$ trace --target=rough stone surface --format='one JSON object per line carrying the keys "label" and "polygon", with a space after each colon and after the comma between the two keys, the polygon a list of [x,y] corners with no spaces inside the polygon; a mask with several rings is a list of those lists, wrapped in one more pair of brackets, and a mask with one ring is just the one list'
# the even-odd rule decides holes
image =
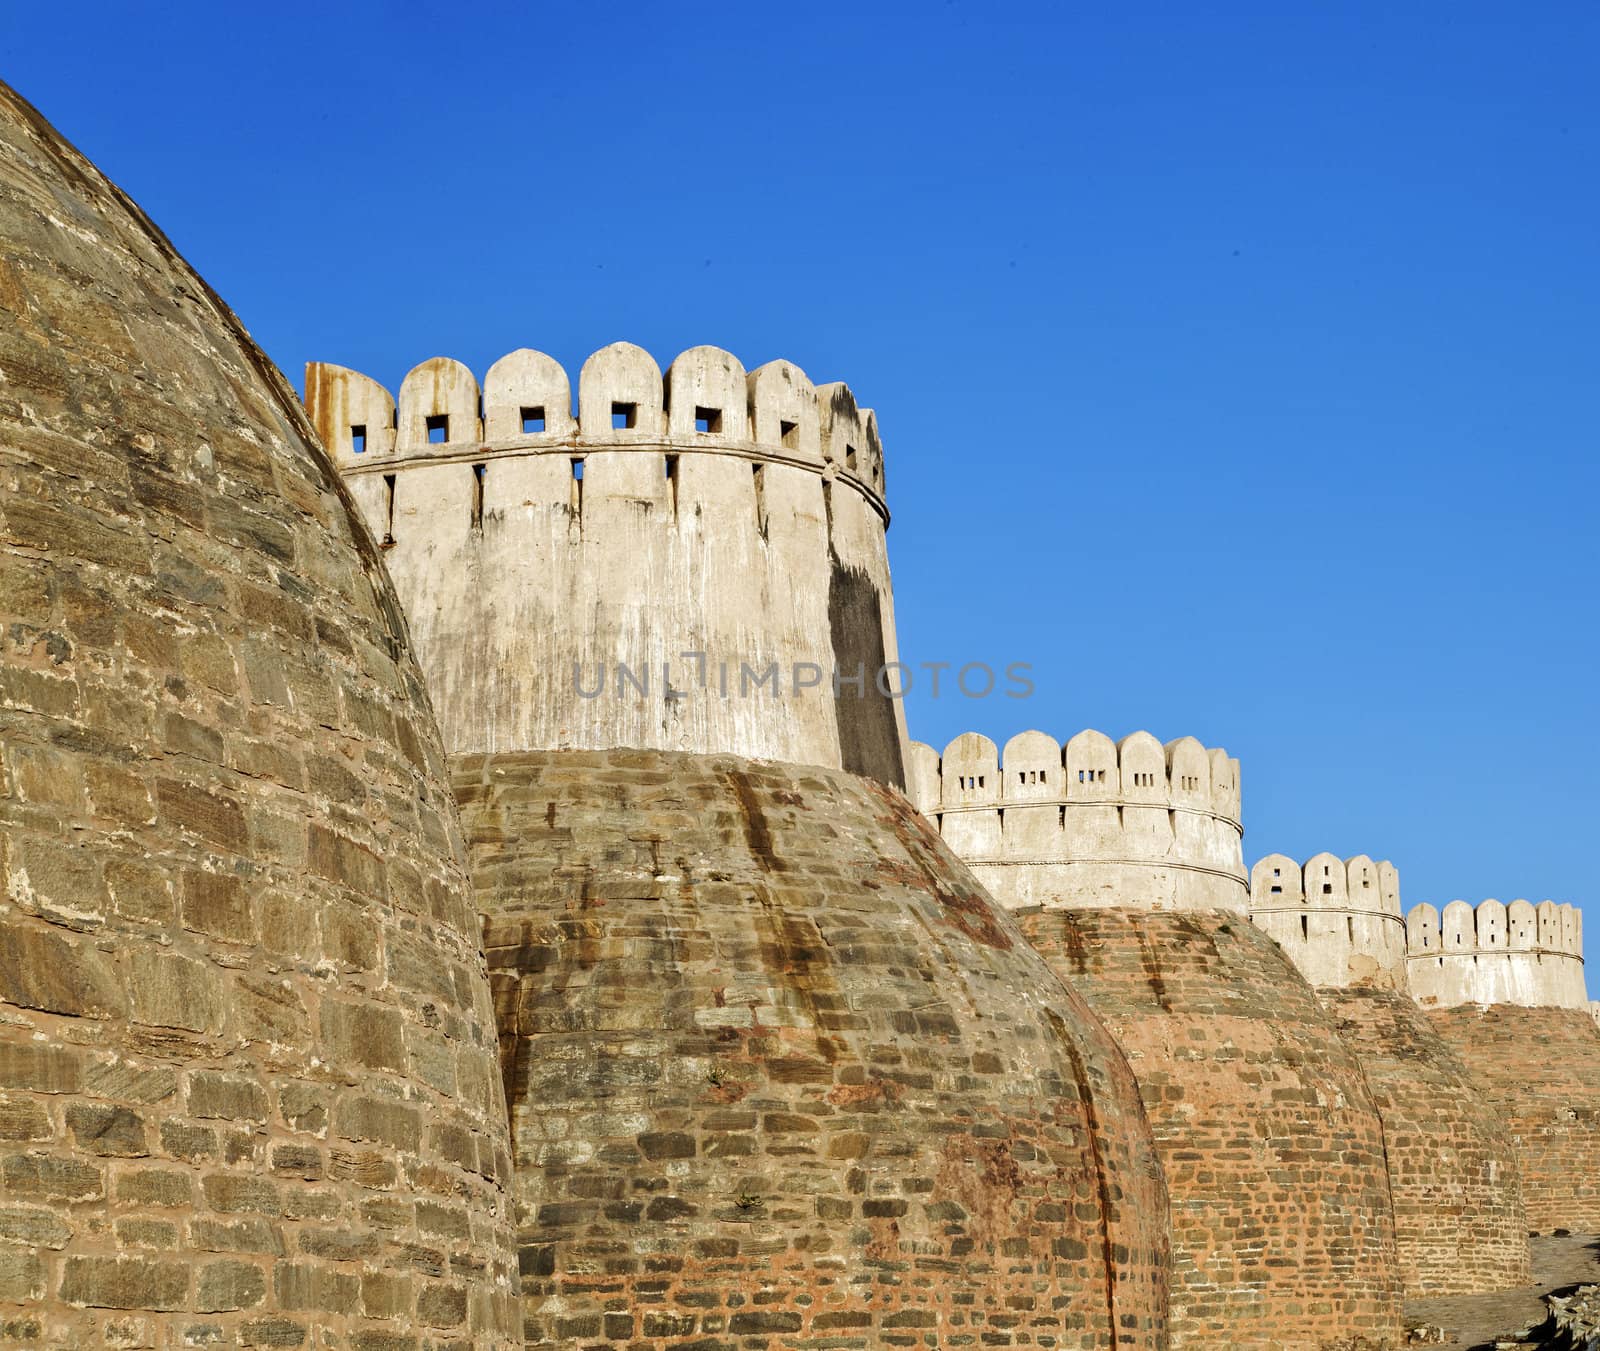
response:
{"label": "rough stone surface", "polygon": [[1529,1228],[1541,1233],[1562,1229],[1586,1233],[1600,1232],[1600,1032],[1585,1009],[1464,1006],[1426,1011],[1429,1021],[1469,1068],[1517,1155]]}
{"label": "rough stone surface", "polygon": [[580,371],[576,419],[568,374],[549,356],[523,348],[495,362],[480,385],[460,362],[434,357],[409,372],[396,399],[373,380],[341,367],[312,362],[306,373],[307,408],[386,553],[450,752],[630,746],[750,755],[833,766],[903,784],[903,704],[883,694],[895,687],[897,650],[885,538],[884,465],[876,418],[841,384],[816,386],[793,364],[777,360],[748,373],[730,352],[699,346],[677,356],[664,375],[643,348],[616,342],[591,355]]}
{"label": "rough stone surface", "polygon": [[1079,999],[1061,985],[903,797],[867,779],[730,758],[619,751],[458,757],[452,762],[486,928],[521,1191],[518,1226],[529,1346],[729,1347],[1157,1347],[1163,1345],[1166,1204],[1137,1095],[1125,1062]]}
{"label": "rough stone surface", "polygon": [[1237,913],[1085,909],[1019,911],[1021,929],[1064,981],[1083,994],[1127,1053],[1148,1113],[1170,1192],[1172,1212],[1171,1334],[1174,1347],[1306,1350],[1363,1339],[1389,1345],[1399,1334],[1399,1288],[1394,1229],[1379,1118],[1358,1067],[1311,989],[1272,941]]}
{"label": "rough stone surface", "polygon": [[247,1345],[415,1348],[424,1322],[436,1346],[506,1347],[514,1325],[506,1136],[490,1002],[443,759],[392,593],[292,395],[230,315],[144,217],[9,90],[0,93],[0,604],[0,1341],[37,1347]]}
{"label": "rough stone surface", "polygon": [[1403,991],[1373,986],[1319,989],[1319,997],[1336,1019],[1339,1032],[1360,1065],[1382,1121],[1385,1154],[1394,1209],[1401,1278],[1407,1298],[1501,1290],[1529,1282],[1528,1220],[1523,1205],[1517,1158],[1495,1109],[1486,1101],[1460,1057],[1447,1046],[1412,999]]}

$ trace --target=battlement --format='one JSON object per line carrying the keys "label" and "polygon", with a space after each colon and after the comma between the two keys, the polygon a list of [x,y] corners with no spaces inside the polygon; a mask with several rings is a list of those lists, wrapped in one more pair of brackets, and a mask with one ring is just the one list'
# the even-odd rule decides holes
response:
{"label": "battlement", "polygon": [[883,454],[876,416],[841,382],[817,386],[794,364],[776,360],[750,372],[726,350],[691,347],[663,372],[643,348],[618,342],[591,354],[578,376],[576,408],[567,371],[548,355],[522,348],[496,360],[480,383],[463,363],[437,356],[410,370],[395,397],[367,375],[318,362],[306,367],[306,408],[386,556],[450,751],[477,752],[627,747],[739,755],[840,768],[903,782],[904,713],[876,678],[897,656],[887,552]]}
{"label": "battlement", "polygon": [[[857,490],[887,524],[883,454],[874,410],[859,408],[847,384],[814,385],[800,368],[784,360],[770,362],[748,373],[734,355],[709,345],[687,349],[662,373],[650,353],[632,344],[614,343],[590,355],[580,371],[576,412],[567,373],[553,357],[521,348],[493,363],[480,386],[468,366],[446,357],[434,357],[413,368],[401,383],[398,399],[374,379],[328,362],[307,364],[306,405],[313,424],[344,474],[385,474],[412,462],[439,463],[624,450],[646,455],[721,455],[800,468]],[[687,475],[674,494],[669,485],[653,497],[675,496],[680,511],[695,486]],[[610,469],[610,460],[584,466],[584,478]],[[662,463],[658,477],[668,485],[675,467]]]}
{"label": "battlement", "polygon": [[1492,898],[1474,906],[1457,899],[1440,910],[1425,902],[1412,908],[1406,917],[1408,975],[1413,994],[1424,1007],[1450,1007],[1463,1004],[1509,1004],[1530,1007],[1588,1007],[1583,965],[1582,914],[1575,906],[1546,900],[1536,906],[1523,898],[1506,904]]}
{"label": "battlement", "polygon": [[1239,761],[1188,736],[1164,744],[1142,730],[1115,742],[1101,732],[1085,729],[1063,744],[1042,731],[1026,731],[1009,740],[1002,751],[978,732],[959,735],[940,752],[913,741],[908,758],[908,793],[953,849],[1009,907],[1137,906],[1156,909],[1245,908],[1248,890],[1241,849]]}
{"label": "battlement", "polygon": [[1319,987],[1377,984],[1404,989],[1406,982],[1406,930],[1401,908],[1398,872],[1391,863],[1359,854],[1345,861],[1330,853],[1317,854],[1303,865],[1282,854],[1269,854],[1255,864],[1250,873],[1250,912],[1252,921],[1278,943],[1310,983]]}

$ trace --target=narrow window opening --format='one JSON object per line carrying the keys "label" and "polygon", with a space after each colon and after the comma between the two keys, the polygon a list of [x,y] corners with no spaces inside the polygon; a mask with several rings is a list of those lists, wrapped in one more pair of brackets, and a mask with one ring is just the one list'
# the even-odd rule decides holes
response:
{"label": "narrow window opening", "polygon": [[695,411],[695,430],[701,433],[720,434],[722,430],[722,413],[720,409],[696,406]]}
{"label": "narrow window opening", "polygon": [[1270,894],[1277,895],[1282,894],[1282,886],[1275,884],[1270,887]]}
{"label": "narrow window opening", "polygon": [[673,516],[676,518],[678,509],[679,473],[679,456],[669,454],[664,457],[664,470],[665,478],[669,485]]}
{"label": "narrow window opening", "polygon": [[1058,828],[1065,829],[1065,806],[1061,804],[1058,808]]}
{"label": "narrow window opening", "polygon": [[798,448],[798,423],[780,420],[780,442],[784,447],[792,449]]}
{"label": "narrow window opening", "polygon": [[395,542],[392,532],[395,514],[396,474],[385,474],[383,478],[385,489],[385,529],[379,546],[386,549],[393,546]]}
{"label": "narrow window opening", "polygon": [[1332,891],[1331,883],[1324,883],[1322,889],[1322,895],[1331,895]]}
{"label": "narrow window opening", "polygon": [[637,403],[612,402],[612,429],[632,429],[636,428],[638,407]]}
{"label": "narrow window opening", "polygon": [[1086,772],[1081,769],[1078,772],[1078,781],[1083,784],[1086,780]]}
{"label": "narrow window opening", "polygon": [[767,540],[768,518],[764,493],[764,465],[757,463],[752,465],[756,518],[758,530],[763,540]]}
{"label": "narrow window opening", "polygon": [[474,529],[481,530],[483,525],[485,482],[487,465],[481,463],[472,465],[474,479],[471,524]]}
{"label": "narrow window opening", "polygon": [[432,444],[441,444],[449,441],[449,416],[444,414],[429,416],[426,420],[427,441]]}
{"label": "narrow window opening", "polygon": [[543,406],[533,406],[520,408],[520,418],[521,430],[523,434],[535,434],[544,432],[546,428],[546,421],[545,410]]}
{"label": "narrow window opening", "polygon": [[367,427],[363,424],[356,424],[351,426],[351,442],[353,454],[362,454],[366,451],[367,433]]}
{"label": "narrow window opening", "polygon": [[1309,925],[1308,916],[1302,914],[1301,919],[1302,935],[1303,939],[1308,939],[1309,935]]}
{"label": "narrow window opening", "polygon": [[572,475],[572,486],[570,502],[570,508],[573,515],[581,517],[583,481],[584,473],[584,460],[580,457],[575,457],[570,460]]}

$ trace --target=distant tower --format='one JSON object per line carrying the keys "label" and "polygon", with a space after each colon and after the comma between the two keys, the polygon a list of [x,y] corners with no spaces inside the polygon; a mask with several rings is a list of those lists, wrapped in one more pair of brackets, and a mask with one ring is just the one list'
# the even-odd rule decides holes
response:
{"label": "distant tower", "polygon": [[902,785],[904,724],[891,664],[897,655],[885,534],[884,460],[875,419],[841,383],[816,388],[796,366],[777,360],[748,374],[729,352],[701,346],[682,353],[663,375],[647,351],[621,342],[596,351],[582,366],[575,420],[568,374],[549,356],[523,348],[494,363],[481,388],[468,368],[441,356],[412,369],[395,398],[367,376],[320,362],[306,368],[307,409],[386,553],[449,749],[456,752],[626,747],[744,755],[847,769]]}
{"label": "distant tower", "polygon": [[1529,1248],[1516,1153],[1505,1139],[1502,1123],[1459,1055],[1444,1042],[1406,990],[1407,963],[1398,874],[1392,864],[1361,855],[1345,860],[1324,852],[1300,864],[1281,854],[1266,855],[1251,870],[1251,919],[1274,938],[1310,983],[1360,1063],[1383,1124],[1384,1152],[1394,1206],[1399,1267],[1409,1297],[1506,1289],[1529,1281]]}
{"label": "distant tower", "polygon": [[[746,373],[728,352],[695,347],[661,373],[641,349],[617,343],[585,362],[573,421],[567,377],[551,359],[525,350],[496,362],[482,388],[457,362],[430,360],[406,377],[398,401],[353,371],[311,366],[306,389],[314,418],[387,554],[451,754],[496,1001],[517,1174],[524,1327],[530,1349],[596,1342],[650,1346],[1023,1343],[1084,1351],[1154,1351],[1165,1345],[1167,1201],[1148,1126],[1122,1053],[895,788],[904,778],[900,705],[875,684],[896,653],[877,424],[841,384],[816,388],[787,362]],[[682,652],[703,652],[703,678]]]}

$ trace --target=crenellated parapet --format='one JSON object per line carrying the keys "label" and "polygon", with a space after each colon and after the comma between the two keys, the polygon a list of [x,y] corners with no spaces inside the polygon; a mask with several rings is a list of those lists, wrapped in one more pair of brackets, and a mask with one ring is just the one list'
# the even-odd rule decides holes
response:
{"label": "crenellated parapet", "polygon": [[1113,906],[1170,909],[1246,909],[1247,879],[1242,860],[1239,761],[1188,736],[1163,744],[1142,730],[1115,742],[1101,732],[1085,729],[1063,744],[1039,730],[1020,733],[1000,748],[982,734],[964,733],[939,752],[924,743],[911,743],[907,772],[910,797],[997,898],[1011,908]]}
{"label": "crenellated parapet", "polygon": [[1406,916],[1408,978],[1412,994],[1425,1007],[1446,1008],[1465,1004],[1589,1008],[1584,979],[1581,912],[1574,906],[1546,900],[1536,905],[1521,898],[1506,904],[1491,898],[1474,907],[1463,900],[1452,901],[1441,910],[1425,902],[1412,908]]}
{"label": "crenellated parapet", "polygon": [[1362,984],[1406,988],[1406,931],[1400,901],[1398,872],[1391,863],[1360,855],[1345,860],[1324,852],[1301,864],[1280,853],[1259,859],[1250,873],[1250,913],[1252,921],[1277,941],[1308,981],[1315,987],[1344,987]]}
{"label": "crenellated parapet", "polygon": [[749,372],[726,350],[692,347],[662,371],[643,348],[618,342],[590,355],[573,384],[553,357],[522,348],[493,363],[480,383],[463,363],[437,356],[412,369],[394,397],[374,380],[342,367],[314,362],[306,368],[307,410],[387,556],[451,751],[632,747],[737,754],[838,767],[902,782],[904,718],[885,669],[897,656],[887,552],[883,453],[876,418],[843,383],[815,386],[795,364],[777,360]]}

